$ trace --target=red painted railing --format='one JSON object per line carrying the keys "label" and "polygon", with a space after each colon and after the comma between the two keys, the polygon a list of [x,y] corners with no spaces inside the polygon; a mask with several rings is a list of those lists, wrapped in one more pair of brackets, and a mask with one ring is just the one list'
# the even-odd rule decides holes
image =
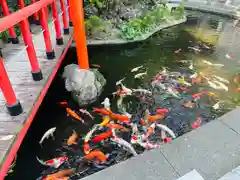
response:
{"label": "red painted railing", "polygon": [[[34,81],[39,81],[43,79],[43,76],[39,65],[30,30],[30,26],[28,21],[28,17],[33,15],[34,20],[35,24],[40,24],[42,29],[46,50],[46,55],[49,60],[55,58],[55,54],[51,42],[47,18],[48,20],[48,5],[51,5],[52,11],[52,15],[55,28],[56,36],[56,41],[57,45],[63,45],[63,37],[61,31],[61,24],[59,19],[59,15],[62,16],[63,24],[64,28],[63,30],[64,34],[69,34],[69,24],[67,15],[68,15],[67,11],[69,7],[67,2],[64,0],[60,0],[61,11],[59,14],[58,10],[56,0],[32,0],[32,4],[25,7],[23,0],[18,0],[20,10],[10,14],[6,0],[0,0],[1,5],[3,10],[4,17],[0,19],[0,33],[7,30],[9,31],[10,39],[13,44],[17,44],[19,42],[13,27],[17,24],[21,24],[20,25],[22,36],[28,56],[29,61],[31,66],[32,77]],[[22,113],[22,108],[20,102],[18,101],[11,84],[4,66],[4,62],[3,57],[0,57],[0,86],[6,101],[6,106],[9,112],[12,116],[18,115]]]}

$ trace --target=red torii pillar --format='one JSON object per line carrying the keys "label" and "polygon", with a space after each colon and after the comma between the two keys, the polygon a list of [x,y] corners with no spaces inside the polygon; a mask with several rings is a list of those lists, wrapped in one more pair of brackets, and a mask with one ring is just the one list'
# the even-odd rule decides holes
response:
{"label": "red torii pillar", "polygon": [[70,4],[70,8],[71,20],[73,24],[74,30],[74,36],[76,43],[76,47],[78,59],[78,64],[81,70],[82,69],[89,69],[89,63],[88,58],[87,45],[85,31],[84,17],[83,0],[69,0]]}

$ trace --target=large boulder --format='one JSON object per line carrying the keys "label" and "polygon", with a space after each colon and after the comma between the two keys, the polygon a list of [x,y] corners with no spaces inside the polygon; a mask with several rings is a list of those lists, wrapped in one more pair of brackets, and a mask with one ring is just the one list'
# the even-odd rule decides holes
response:
{"label": "large boulder", "polygon": [[96,69],[84,70],[86,69],[79,69],[78,65],[74,64],[70,64],[70,65],[65,66],[63,75],[62,76],[65,80],[65,87],[67,91],[71,92],[72,96],[73,99],[77,102],[79,106],[82,106],[90,104],[96,101],[96,100],[100,95],[102,93],[104,85],[106,84],[106,81],[102,74]]}

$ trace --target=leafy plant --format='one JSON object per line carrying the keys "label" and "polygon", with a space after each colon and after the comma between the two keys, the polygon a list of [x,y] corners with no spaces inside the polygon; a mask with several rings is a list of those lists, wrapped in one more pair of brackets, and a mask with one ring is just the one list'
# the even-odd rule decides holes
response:
{"label": "leafy plant", "polygon": [[172,11],[172,15],[177,19],[179,19],[183,17],[184,15],[184,7],[183,3],[179,3],[181,4],[173,10]]}
{"label": "leafy plant", "polygon": [[7,31],[3,31],[5,32],[1,32],[0,35],[0,39],[5,42],[7,42],[9,37],[9,35]]}
{"label": "leafy plant", "polygon": [[96,32],[99,31],[103,31],[105,30],[105,26],[109,25],[110,23],[110,21],[105,21],[101,19],[97,16],[92,16],[87,20],[85,21],[85,25],[86,31],[88,35],[92,35]]}

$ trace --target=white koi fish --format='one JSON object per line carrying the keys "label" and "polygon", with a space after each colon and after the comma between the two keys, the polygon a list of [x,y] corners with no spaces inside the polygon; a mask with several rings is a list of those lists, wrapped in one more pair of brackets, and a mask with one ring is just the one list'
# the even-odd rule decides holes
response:
{"label": "white koi fish", "polygon": [[220,81],[224,83],[229,84],[229,81],[221,77],[214,75],[212,76],[214,77]]}
{"label": "white koi fish", "polygon": [[124,148],[135,156],[139,155],[137,153],[130,143],[129,143],[123,139],[121,138],[119,138],[115,136],[116,137],[111,137],[111,140],[115,142],[124,147]]}
{"label": "white koi fish", "polygon": [[198,48],[194,47],[187,47],[190,49],[194,50],[196,52],[200,52],[202,51]]}
{"label": "white koi fish", "polygon": [[152,92],[148,90],[144,89],[132,89],[133,92],[141,92],[145,94],[152,94]]}
{"label": "white koi fish", "polygon": [[222,64],[213,64],[213,66],[221,67],[225,66]]}
{"label": "white koi fish", "polygon": [[212,106],[214,110],[215,109],[216,110],[220,108],[220,102],[218,102]]}
{"label": "white koi fish", "polygon": [[220,89],[222,89],[226,91],[228,91],[228,87],[224,84],[218,81],[216,81],[214,80],[215,83],[219,85]]}
{"label": "white koi fish", "polygon": [[180,98],[179,93],[175,91],[170,87],[167,88],[168,93],[177,98]]}
{"label": "white koi fish", "polygon": [[126,79],[124,78],[122,79],[120,79],[120,80],[116,82],[116,85],[122,84],[122,82]]}
{"label": "white koi fish", "polygon": [[143,65],[136,67],[131,70],[131,72],[135,72],[139,70],[139,69],[143,67]]}
{"label": "white koi fish", "polygon": [[193,67],[194,69],[192,62],[188,68],[192,70],[193,70]]}
{"label": "white koi fish", "polygon": [[56,168],[56,169],[60,167],[64,162],[68,160],[68,157],[66,156],[61,156],[63,157],[59,157],[45,161],[45,162],[41,160],[37,157],[36,158],[38,162],[44,166],[47,166]]}
{"label": "white koi fish", "polygon": [[203,45],[206,49],[210,49],[212,48],[204,44]]}
{"label": "white koi fish", "polygon": [[202,62],[208,65],[212,66],[214,64],[210,62],[205,60],[202,60]]}
{"label": "white koi fish", "polygon": [[159,124],[155,125],[163,131],[167,132],[172,138],[176,138],[176,136],[172,130],[165,125],[161,124]]}
{"label": "white koi fish", "polygon": [[94,117],[85,109],[79,109],[80,112],[87,115],[92,119],[94,119]]}
{"label": "white koi fish", "polygon": [[49,138],[51,136],[53,140],[55,139],[54,136],[53,132],[54,133],[56,129],[56,127],[54,127],[45,132],[40,141],[39,142],[40,146],[44,140]]}
{"label": "white koi fish", "polygon": [[162,83],[155,83],[154,85],[161,88],[161,89],[166,90],[166,86]]}
{"label": "white koi fish", "polygon": [[147,71],[143,73],[139,73],[134,76],[135,79],[141,78],[142,76],[147,75]]}
{"label": "white koi fish", "polygon": [[207,79],[207,84],[208,82],[209,86],[215,89],[220,89],[216,84],[208,80]]}
{"label": "white koi fish", "polygon": [[105,98],[103,102],[101,102],[102,106],[103,104],[105,109],[110,110],[110,106],[111,106],[109,98]]}
{"label": "white koi fish", "polygon": [[190,75],[191,80],[192,79],[197,77],[199,75],[195,72],[194,74]]}
{"label": "white koi fish", "polygon": [[84,139],[84,142],[88,142],[89,141],[91,137],[94,132],[95,131],[96,131],[99,126],[98,124],[95,124],[91,130],[87,133]]}

